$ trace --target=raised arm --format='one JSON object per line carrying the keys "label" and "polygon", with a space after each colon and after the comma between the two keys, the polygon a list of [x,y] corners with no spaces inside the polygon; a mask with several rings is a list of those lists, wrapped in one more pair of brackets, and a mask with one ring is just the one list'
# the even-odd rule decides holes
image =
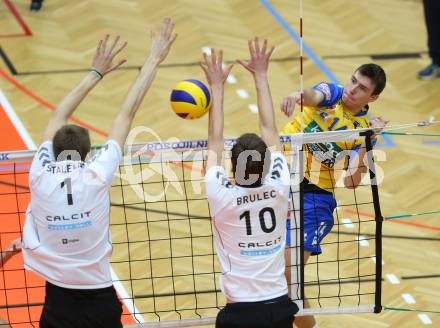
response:
{"label": "raised arm", "polygon": [[63,98],[52,115],[43,135],[43,141],[51,141],[58,130],[67,123],[68,119],[91,90],[96,86],[103,76],[116,69],[127,61],[125,59],[113,62],[114,58],[124,49],[127,43],[125,42],[117,48],[116,47],[120,37],[118,35],[111,44],[109,48],[106,47],[110,35],[106,35],[103,39],[99,41],[94,58],[93,59],[91,71],[84,77],[80,83]]}
{"label": "raised arm", "polygon": [[109,134],[109,139],[115,140],[120,146],[123,149],[127,136],[136,113],[146,93],[150,87],[154,79],[159,65],[166,57],[173,43],[178,34],[173,33],[174,25],[170,18],[165,18],[162,22],[159,35],[151,31],[151,48],[150,53],[143,65],[139,74],[130,88],[121,108],[114,121]]}
{"label": "raised arm", "polygon": [[[281,110],[287,117],[291,117],[294,111],[296,105],[301,105],[301,91],[294,91],[287,96],[283,98],[281,105]],[[324,99],[324,95],[320,92],[316,90],[310,88],[303,91],[304,98],[303,99],[303,106],[309,106],[314,107],[319,105]]]}
{"label": "raised arm", "polygon": [[250,60],[246,61],[238,60],[238,62],[253,74],[257,93],[257,97],[260,129],[262,139],[266,143],[268,147],[275,147],[276,151],[282,149],[275,121],[272,98],[269,86],[267,75],[269,59],[274,49],[273,45],[268,51],[268,43],[266,39],[264,41],[261,49],[258,38],[256,37],[253,41],[249,40],[248,42],[250,54]]}
{"label": "raised arm", "polygon": [[233,65],[229,65],[227,68],[223,69],[223,52],[220,50],[217,55],[216,49],[211,49],[211,56],[210,60],[204,52],[203,57],[203,61],[199,64],[205,73],[208,82],[211,88],[212,96],[212,106],[209,112],[208,139],[208,148],[207,157],[206,172],[213,166],[222,165],[224,145],[224,137],[223,135],[224,125],[223,102],[224,84],[231,70]]}

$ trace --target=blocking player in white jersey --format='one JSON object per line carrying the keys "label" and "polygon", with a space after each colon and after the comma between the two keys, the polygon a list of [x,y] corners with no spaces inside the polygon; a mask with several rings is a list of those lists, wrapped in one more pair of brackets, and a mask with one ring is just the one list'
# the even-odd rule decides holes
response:
{"label": "blocking player in white jersey", "polygon": [[112,125],[107,141],[102,148],[92,159],[87,161],[86,157],[90,149],[90,139],[87,129],[73,125],[66,125],[68,118],[86,96],[106,74],[118,68],[125,60],[116,61],[115,56],[122,51],[126,44],[118,45],[119,36],[110,45],[107,36],[99,42],[93,62],[91,71],[61,102],[53,114],[44,133],[43,140],[33,160],[29,175],[30,182],[31,200],[27,213],[23,239],[23,251],[25,267],[37,273],[46,280],[46,297],[40,321],[40,328],[122,327],[121,321],[122,307],[112,283],[111,272],[109,261],[112,248],[109,230],[109,213],[110,209],[109,192],[114,175],[118,168],[126,138],[135,115],[156,74],[159,64],[165,59],[176,36],[173,31],[174,25],[168,17],[162,23],[159,34],[152,33],[150,52],[138,76],[131,87]]}
{"label": "blocking player in white jersey", "polygon": [[288,204],[290,177],[288,166],[283,154],[275,122],[272,101],[267,77],[268,63],[274,48],[268,49],[266,39],[260,49],[259,41],[256,37],[254,41],[249,41],[250,61],[237,61],[251,72],[254,78],[257,91],[261,137],[252,133],[247,133],[238,138],[231,152],[232,172],[235,182],[229,181],[223,165],[224,140],[223,135],[223,97],[224,83],[232,67],[222,68],[222,51],[218,52],[212,49],[210,60],[205,54],[201,64],[212,90],[213,104],[209,114],[208,151],[205,180],[207,196],[212,217],[215,242],[217,252],[222,271],[221,280],[221,288],[227,299],[227,305],[217,314],[216,328],[247,327],[260,328],[264,327],[278,328],[291,327],[298,308],[289,298],[287,285],[284,273],[285,269],[284,251],[286,234],[286,215]]}

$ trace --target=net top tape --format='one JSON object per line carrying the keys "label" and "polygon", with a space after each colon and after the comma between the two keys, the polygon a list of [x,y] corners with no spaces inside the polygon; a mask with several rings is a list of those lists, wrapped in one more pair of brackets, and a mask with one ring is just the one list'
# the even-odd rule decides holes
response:
{"label": "net top tape", "polygon": [[[191,151],[201,151],[207,149],[207,139],[200,139],[198,140],[182,140],[159,142],[151,142],[140,144],[126,145],[124,152],[125,156],[129,155],[133,157],[144,155],[152,157],[165,153]],[[280,136],[280,142],[285,145],[294,145],[299,147],[303,144],[346,141],[356,139],[360,137],[361,133],[372,130],[371,129],[361,129],[337,131],[331,131],[311,133],[300,133]],[[5,151],[0,152],[0,163],[23,162],[31,162],[37,150],[25,150],[23,151]],[[230,149],[237,138],[225,138],[225,149]],[[172,157],[168,159],[160,157],[161,160],[177,160]],[[95,151],[101,147],[94,147]]]}

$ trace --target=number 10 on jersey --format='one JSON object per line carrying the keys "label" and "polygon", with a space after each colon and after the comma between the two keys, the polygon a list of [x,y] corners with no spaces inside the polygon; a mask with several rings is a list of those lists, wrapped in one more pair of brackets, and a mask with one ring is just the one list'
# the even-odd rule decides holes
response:
{"label": "number 10 on jersey", "polygon": [[[275,230],[276,226],[276,219],[275,214],[273,208],[269,207],[265,207],[259,211],[259,218],[260,226],[263,232],[268,233],[270,233]],[[240,220],[245,219],[246,229],[246,234],[248,235],[252,235],[252,229],[250,212],[251,211],[247,210],[240,215]],[[270,226],[266,225],[266,217],[269,216],[270,220]],[[268,213],[269,215],[266,214]]]}

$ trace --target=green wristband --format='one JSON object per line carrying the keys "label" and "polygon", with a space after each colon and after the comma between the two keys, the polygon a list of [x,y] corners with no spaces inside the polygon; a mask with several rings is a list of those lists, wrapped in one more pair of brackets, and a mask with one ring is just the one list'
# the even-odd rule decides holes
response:
{"label": "green wristband", "polygon": [[91,70],[92,74],[93,73],[100,79],[104,78],[103,77],[102,73],[101,73],[97,70],[93,68]]}

